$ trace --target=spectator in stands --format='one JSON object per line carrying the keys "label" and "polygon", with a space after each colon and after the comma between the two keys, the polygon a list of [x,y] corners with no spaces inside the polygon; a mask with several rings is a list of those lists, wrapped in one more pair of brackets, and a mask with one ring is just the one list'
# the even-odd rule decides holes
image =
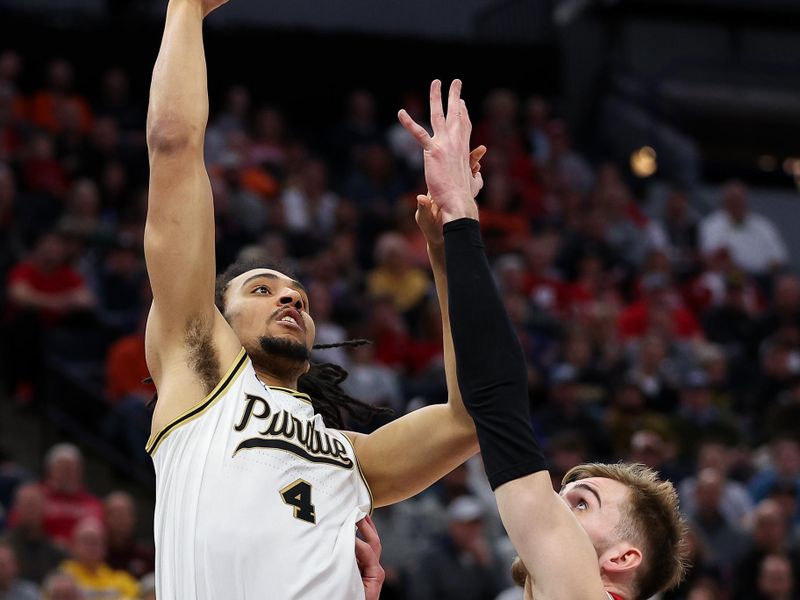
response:
{"label": "spectator in stands", "polygon": [[95,111],[98,117],[110,117],[126,135],[126,142],[130,144],[142,144],[144,140],[140,133],[145,119],[144,111],[137,104],[131,96],[129,73],[120,67],[113,67],[104,73],[102,80],[101,96],[95,107]]}
{"label": "spectator in stands", "polygon": [[664,593],[663,600],[691,600],[697,596],[695,590],[700,589],[707,590],[708,596],[700,595],[699,598],[714,600],[724,600],[719,588],[722,578],[710,549],[696,526],[690,523],[685,540],[687,547],[687,557],[688,561],[687,568],[684,578],[678,586]]}
{"label": "spectator in stands", "polygon": [[[643,464],[658,472],[661,478],[669,480],[675,483],[683,479],[684,469],[675,462],[677,451],[673,441],[665,438],[665,433],[643,429],[634,433],[630,442],[630,452],[626,462]],[[684,514],[689,514],[682,504],[681,509]]]}
{"label": "spectator in stands", "polygon": [[91,517],[101,521],[103,516],[102,502],[95,496],[85,490],[84,485],[83,458],[79,449],[72,444],[62,443],[54,446],[49,450],[45,458],[45,476],[43,488],[45,498],[44,511],[44,525],[46,533],[59,543],[66,544],[71,540],[74,526],[84,518]]}
{"label": "spectator in stands", "polygon": [[0,541],[0,599],[5,600],[37,600],[39,597],[36,585],[31,582],[19,578],[19,566],[17,557],[13,547],[8,541]]}
{"label": "spectator in stands", "polygon": [[551,438],[564,431],[574,431],[587,443],[589,453],[593,456],[605,454],[608,448],[605,432],[588,404],[580,399],[576,368],[569,364],[561,364],[554,368],[549,379],[550,391],[547,405],[535,412],[533,419],[540,440],[547,446]]}
{"label": "spectator in stands", "polygon": [[771,441],[769,448],[770,452],[770,464],[758,472],[750,482],[750,492],[755,501],[758,502],[768,497],[772,491],[782,485],[786,485],[795,491],[795,514],[789,516],[795,523],[800,522],[800,443],[795,436],[784,436]]}
{"label": "spectator in stands", "polygon": [[653,327],[655,318],[666,318],[666,323],[678,338],[687,339],[697,336],[700,332],[700,328],[693,314],[684,306],[669,277],[661,273],[654,272],[646,276],[642,282],[643,298],[626,307],[620,316],[619,323],[620,332],[626,339],[640,337],[649,329]]}
{"label": "spectator in stands", "polygon": [[87,598],[72,576],[62,571],[55,571],[48,576],[42,586],[42,600],[85,600]]}
{"label": "spectator in stands", "polygon": [[552,119],[547,126],[550,148],[550,163],[556,173],[564,179],[572,189],[583,192],[588,192],[594,181],[594,174],[590,165],[578,152],[573,149],[570,136],[566,122],[559,119]]}
{"label": "spectator in stands", "polygon": [[496,172],[487,176],[482,197],[481,219],[480,223],[484,242],[487,248],[487,252],[490,257],[507,252],[520,251],[530,234],[528,221],[521,209],[520,201],[515,192],[512,181],[506,173]]}
{"label": "spectator in stands", "polygon": [[647,398],[648,408],[664,413],[674,410],[677,403],[677,390],[679,383],[680,362],[677,357],[669,354],[670,349],[665,339],[658,334],[652,333],[645,336],[631,348],[632,363],[627,376],[638,385]]}
{"label": "spectator in stands", "polygon": [[65,557],[64,551],[53,543],[46,533],[44,517],[45,497],[40,485],[32,483],[20,485],[16,492],[12,511],[13,521],[7,537],[8,541],[13,547],[20,562],[20,577],[40,584],[48,573],[58,566]]}
{"label": "spectator in stands", "polygon": [[518,121],[519,115],[519,98],[513,90],[498,88],[490,91],[483,104],[483,118],[476,122],[473,135],[475,143],[486,145],[494,153],[502,155],[508,165],[513,165],[516,160],[524,155],[525,147]]}
{"label": "spectator in stands", "polygon": [[759,324],[760,339],[767,338],[785,327],[800,329],[800,276],[788,273],[776,276],[773,292],[772,302],[763,316]]}
{"label": "spectator in stands", "polygon": [[698,246],[698,221],[690,206],[689,200],[685,191],[680,189],[672,189],[665,202],[663,215],[659,225],[663,232],[666,243],[666,249],[672,265],[679,276],[684,276],[692,273],[695,269],[699,259]]}
{"label": "spectator in stands", "polygon": [[447,508],[448,531],[446,535],[436,547],[420,556],[410,581],[410,596],[416,600],[492,600],[503,588],[493,551],[486,539],[483,528],[484,508],[476,498],[469,496],[462,496],[454,500]]}
{"label": "spectator in stands", "polygon": [[524,132],[527,136],[527,142],[537,163],[541,165],[547,164],[549,160],[550,149],[549,138],[546,128],[547,123],[550,117],[550,106],[546,99],[540,96],[534,96],[530,97],[525,104],[524,111]]}
{"label": "spectator in stands", "polygon": [[363,89],[352,90],[348,97],[345,114],[341,121],[334,126],[330,132],[328,142],[328,156],[332,158],[332,165],[336,173],[343,174],[351,167],[362,160],[368,146],[383,142],[383,133],[376,119],[376,100],[372,93]]}
{"label": "spectator in stands", "polygon": [[83,96],[73,91],[74,73],[72,64],[64,59],[60,58],[52,61],[48,66],[46,87],[32,96],[30,103],[30,116],[33,123],[38,126],[54,133],[61,130],[63,113],[72,106],[76,107],[80,115],[81,131],[88,133],[92,125],[92,113],[88,102]]}
{"label": "spectator in stands", "polygon": [[733,574],[735,566],[744,554],[747,547],[747,537],[739,525],[728,521],[723,514],[721,501],[724,484],[723,476],[714,469],[704,469],[698,473],[694,497],[695,512],[689,516],[691,521],[697,526],[699,531],[708,545],[720,568],[728,575]]}
{"label": "spectator in stands", "polygon": [[373,298],[390,298],[397,310],[407,317],[411,317],[414,309],[419,308],[430,286],[430,281],[426,273],[410,263],[406,241],[399,234],[392,232],[387,232],[378,239],[375,251],[375,259],[376,267],[367,274],[367,287],[369,295]]}
{"label": "spectator in stands", "polygon": [[281,111],[273,106],[263,106],[257,110],[254,120],[253,135],[248,162],[263,165],[274,171],[280,171],[285,161],[285,140],[287,135],[285,119]]}
{"label": "spectator in stands", "polygon": [[149,303],[144,301],[149,299],[149,289],[141,254],[141,241],[134,240],[132,236],[118,235],[108,247],[92,282],[98,302],[97,316],[99,321],[117,335],[130,333],[136,329],[144,306]]}
{"label": "spectator in stands", "polygon": [[[723,480],[720,503],[720,511],[727,521],[742,528],[754,507],[753,502],[745,486],[741,483],[731,479],[729,475],[732,465],[732,448],[724,443],[713,439],[701,441],[699,446],[695,463],[698,472],[708,469],[712,469],[719,473]],[[691,476],[683,479],[678,487],[681,503],[681,509],[685,514],[692,515],[697,511],[696,499],[697,477]]]}
{"label": "spectator in stands", "polygon": [[36,132],[28,140],[26,150],[23,155],[20,173],[27,190],[43,198],[42,202],[49,201],[48,209],[46,216],[52,218],[52,212],[59,210],[54,202],[64,198],[70,189],[70,178],[68,170],[56,154],[55,142],[50,134],[43,132]]}
{"label": "spectator in stands", "polygon": [[702,315],[702,326],[708,340],[721,345],[724,349],[729,361],[735,365],[745,367],[744,362],[754,359],[758,336],[757,304],[748,292],[747,278],[742,273],[731,273],[725,278],[724,285],[725,291],[722,303],[712,307]]}
{"label": "spectator in stands", "polygon": [[773,223],[763,216],[748,210],[747,188],[739,181],[730,181],[722,188],[722,207],[702,220],[700,230],[700,244],[703,254],[708,255],[720,248],[728,248],[735,262],[749,273],[757,276],[766,277],[786,264],[788,256],[786,246],[779,232]]}
{"label": "spectator in stands", "polygon": [[764,557],[759,568],[758,585],[758,600],[796,600],[793,571],[791,563],[786,556],[775,554]]}
{"label": "spectator in stands", "polygon": [[376,361],[374,347],[368,344],[352,349],[349,364],[349,375],[343,384],[343,388],[348,394],[374,406],[388,407],[394,410],[396,414],[402,414],[403,402],[400,386],[396,373],[388,367]]}
{"label": "spectator in stands", "polygon": [[106,496],[104,501],[105,515],[105,527],[107,535],[107,564],[114,569],[125,571],[138,578],[154,570],[154,548],[136,537],[137,516],[135,503],[131,495],[122,491],[115,491]]}
{"label": "spectator in stands", "polygon": [[9,380],[14,394],[21,403],[32,400],[42,358],[42,345],[44,332],[66,318],[90,310],[94,305],[94,298],[84,278],[68,264],[64,237],[56,233],[47,233],[39,240],[30,255],[11,270],[8,279],[8,296],[11,309],[8,330],[10,337],[15,340],[13,348],[6,348]]}
{"label": "spectator in stands", "polygon": [[303,254],[311,253],[331,237],[337,222],[337,211],[339,204],[339,197],[329,188],[327,168],[322,160],[312,159],[306,162],[297,179],[288,183],[281,196],[284,224],[292,239],[292,248],[302,249]]}
{"label": "spectator in stands", "polygon": [[603,416],[604,427],[610,439],[612,456],[624,456],[628,454],[632,437],[637,431],[646,430],[659,432],[666,438],[671,430],[668,417],[648,408],[645,394],[633,378],[625,375],[611,394],[611,404]]}
{"label": "spectator in stands", "polygon": [[788,519],[777,502],[768,499],[759,503],[753,512],[753,525],[749,548],[746,553],[736,565],[735,573],[734,600],[747,600],[758,597],[758,591],[761,567],[765,558],[771,555],[781,555],[788,556],[793,566],[794,588],[798,589],[800,582],[800,555],[797,548],[792,547],[789,535]]}
{"label": "spectator in stands", "polygon": [[71,546],[71,558],[62,563],[61,570],[73,577],[85,595],[93,599],[137,600],[139,591],[137,581],[127,572],[113,569],[106,563],[107,549],[106,534],[100,521],[90,517],[82,520],[74,528]]}
{"label": "spectator in stands", "polygon": [[700,443],[706,439],[714,439],[732,447],[738,445],[742,440],[742,432],[733,415],[725,409],[714,405],[708,376],[703,370],[695,369],[687,374],[680,391],[680,404],[671,420],[671,425],[677,436],[683,458],[689,460],[696,455]]}

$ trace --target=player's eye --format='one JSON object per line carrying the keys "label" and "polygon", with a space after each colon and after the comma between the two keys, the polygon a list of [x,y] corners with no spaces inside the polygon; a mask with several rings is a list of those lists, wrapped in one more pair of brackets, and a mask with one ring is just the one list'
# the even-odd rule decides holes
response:
{"label": "player's eye", "polygon": [[584,500],[579,500],[576,505],[576,508],[583,511],[584,510],[588,510],[589,507],[587,502]]}
{"label": "player's eye", "polygon": [[263,285],[259,285],[253,289],[253,292],[259,294],[269,294],[270,292],[269,288],[268,287]]}

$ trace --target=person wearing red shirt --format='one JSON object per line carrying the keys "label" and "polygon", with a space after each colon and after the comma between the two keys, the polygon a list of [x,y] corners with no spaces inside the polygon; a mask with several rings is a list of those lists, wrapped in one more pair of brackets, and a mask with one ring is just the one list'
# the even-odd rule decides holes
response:
{"label": "person wearing red shirt", "polygon": [[651,325],[652,318],[658,313],[667,314],[671,322],[673,332],[679,338],[685,339],[694,337],[701,331],[694,315],[681,303],[678,295],[673,293],[667,277],[661,273],[650,273],[642,282],[643,298],[628,306],[621,314],[618,323],[619,331],[624,338],[632,338],[641,337]]}
{"label": "person wearing red shirt", "polygon": [[14,340],[13,347],[6,349],[10,389],[19,402],[28,403],[34,395],[34,386],[41,361],[43,334],[67,317],[90,310],[94,305],[94,298],[83,277],[68,264],[66,246],[62,237],[54,231],[43,235],[36,244],[30,256],[13,267],[9,273],[7,291],[9,303],[6,317],[9,339]]}
{"label": "person wearing red shirt", "polygon": [[42,487],[45,496],[44,513],[44,530],[54,541],[66,545],[71,539],[75,525],[89,516],[101,522],[104,516],[104,508],[101,500],[85,490],[83,480],[83,460],[79,449],[72,444],[63,443],[53,446],[48,452],[45,459],[46,475]]}

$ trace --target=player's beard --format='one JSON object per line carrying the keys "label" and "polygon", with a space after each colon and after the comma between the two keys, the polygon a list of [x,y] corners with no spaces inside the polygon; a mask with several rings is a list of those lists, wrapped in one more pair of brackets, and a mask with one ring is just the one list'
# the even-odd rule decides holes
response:
{"label": "player's beard", "polygon": [[295,381],[306,372],[310,354],[309,349],[302,343],[284,338],[269,336],[262,336],[259,340],[259,344],[262,351],[257,358],[259,366],[278,379],[289,381]]}

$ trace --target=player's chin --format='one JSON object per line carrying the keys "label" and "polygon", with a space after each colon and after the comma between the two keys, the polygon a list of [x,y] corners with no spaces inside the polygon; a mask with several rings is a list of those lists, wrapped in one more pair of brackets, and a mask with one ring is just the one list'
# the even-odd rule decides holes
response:
{"label": "player's chin", "polygon": [[278,326],[270,331],[268,335],[271,337],[282,339],[292,342],[299,343],[305,346],[308,346],[307,341],[307,333],[306,331],[296,327]]}

